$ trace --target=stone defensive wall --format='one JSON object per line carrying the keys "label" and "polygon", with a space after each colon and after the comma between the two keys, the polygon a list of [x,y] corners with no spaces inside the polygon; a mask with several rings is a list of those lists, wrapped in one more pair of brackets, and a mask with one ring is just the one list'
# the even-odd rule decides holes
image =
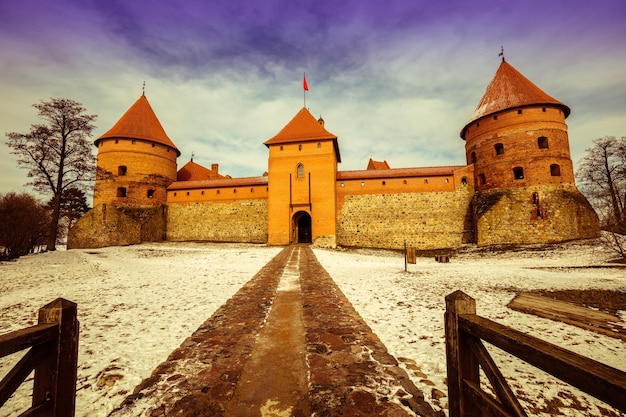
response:
{"label": "stone defensive wall", "polygon": [[111,246],[121,246],[148,242],[161,241],[165,239],[166,205],[154,207],[146,206],[142,207],[132,206],[120,207],[104,204],[100,204],[89,211],[73,226],[68,235],[67,248],[95,248]]}
{"label": "stone defensive wall", "polygon": [[167,219],[167,241],[207,241],[230,242],[267,243],[268,235],[268,209],[267,198],[222,201],[204,201],[176,203],[172,202],[168,204]]}
{"label": "stone defensive wall", "polygon": [[419,249],[449,248],[470,242],[472,238],[471,204],[473,195],[473,187],[467,187],[449,192],[421,192],[394,194],[347,195],[338,210],[337,233],[337,244],[341,246],[399,249],[404,247],[404,243]]}
{"label": "stone defensive wall", "polygon": [[476,242],[479,246],[492,245],[546,243],[588,238],[595,238],[599,236],[599,223],[597,215],[587,200],[574,185],[565,184],[552,186],[548,185],[513,189],[494,189],[477,192],[473,202],[476,222]]}

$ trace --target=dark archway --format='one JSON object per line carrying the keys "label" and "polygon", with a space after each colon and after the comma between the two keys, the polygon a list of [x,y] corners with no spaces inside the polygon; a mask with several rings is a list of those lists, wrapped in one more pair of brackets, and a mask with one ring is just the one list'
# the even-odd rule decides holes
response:
{"label": "dark archway", "polygon": [[311,227],[312,224],[311,217],[308,213],[303,211],[299,211],[293,215],[294,239],[296,243],[312,243],[312,232]]}

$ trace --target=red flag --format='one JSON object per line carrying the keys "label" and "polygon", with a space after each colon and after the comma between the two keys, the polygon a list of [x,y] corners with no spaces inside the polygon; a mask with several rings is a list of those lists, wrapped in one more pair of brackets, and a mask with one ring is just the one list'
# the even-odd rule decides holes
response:
{"label": "red flag", "polygon": [[306,92],[307,91],[309,90],[308,85],[306,80],[306,76],[304,73],[303,84],[303,88]]}

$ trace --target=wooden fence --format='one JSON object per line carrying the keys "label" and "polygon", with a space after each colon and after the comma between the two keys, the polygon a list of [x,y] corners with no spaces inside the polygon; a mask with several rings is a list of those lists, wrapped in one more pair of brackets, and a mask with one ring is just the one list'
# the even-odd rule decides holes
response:
{"label": "wooden fence", "polygon": [[[482,343],[483,340],[505,351],[626,413],[626,373],[611,367],[477,315],[475,300],[462,292],[458,291],[446,296],[445,330],[446,336],[446,352],[449,398],[449,417],[485,416],[516,417],[526,416],[525,412],[497,366]],[[495,398],[480,387],[479,369],[482,369],[495,393]]]}
{"label": "wooden fence", "polygon": [[2,407],[16,390],[34,370],[32,405],[22,416],[73,417],[75,413],[75,401],[77,370],[78,342],[79,324],[77,318],[77,304],[60,298],[39,309],[37,325],[0,336],[0,358],[26,349],[30,349],[17,363],[0,382],[0,407]]}

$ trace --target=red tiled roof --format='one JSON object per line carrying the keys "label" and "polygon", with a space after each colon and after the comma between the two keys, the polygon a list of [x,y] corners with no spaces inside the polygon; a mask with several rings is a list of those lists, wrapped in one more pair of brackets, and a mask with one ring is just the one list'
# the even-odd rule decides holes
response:
{"label": "red tiled roof", "polygon": [[177,181],[168,186],[167,190],[197,189],[204,188],[219,188],[226,187],[249,186],[263,186],[268,184],[268,176],[261,176],[257,177],[229,178],[214,180]]}
{"label": "red tiled roof", "polygon": [[190,161],[182,167],[177,174],[177,181],[186,181],[209,180],[214,180],[226,178],[225,176],[219,174],[215,171],[206,168],[192,161]]}
{"label": "red tiled roof", "polygon": [[318,122],[308,109],[302,108],[277,135],[264,142],[266,146],[281,144],[303,142],[312,142],[322,140],[333,140],[336,154],[338,162],[341,162],[337,139],[336,135],[329,132],[324,128],[323,120]]}
{"label": "red tiled roof", "polygon": [[381,170],[390,169],[390,167],[386,160],[381,162],[382,161],[374,161],[371,157],[368,163],[367,170]]}
{"label": "red tiled roof", "polygon": [[162,144],[176,150],[178,157],[181,154],[174,144],[165,132],[156,115],[150,105],[146,97],[143,94],[124,114],[111,129],[94,141],[96,147],[101,139],[112,138],[125,138],[145,140]]}
{"label": "red tiled roof", "polygon": [[438,167],[403,168],[381,170],[364,170],[342,171],[337,171],[337,180],[349,180],[381,178],[421,177],[434,176],[440,176],[453,175],[454,171],[467,167],[465,166],[442,166]]}
{"label": "red tiled roof", "polygon": [[523,75],[507,62],[503,60],[490,84],[488,85],[485,93],[470,119],[461,131],[460,135],[464,140],[466,130],[470,124],[483,117],[508,109],[530,105],[552,104],[562,108],[566,118],[570,112],[569,107],[547,94]]}

